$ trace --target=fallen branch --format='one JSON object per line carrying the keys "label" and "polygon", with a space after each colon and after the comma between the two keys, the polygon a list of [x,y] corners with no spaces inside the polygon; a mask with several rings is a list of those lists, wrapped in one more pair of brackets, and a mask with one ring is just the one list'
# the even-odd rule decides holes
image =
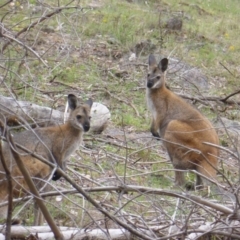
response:
{"label": "fallen branch", "polygon": [[[85,229],[81,229],[69,227],[59,227],[60,230],[63,236],[63,240],[69,240],[78,239],[78,240],[91,238],[93,237],[99,239],[117,239],[125,237],[125,239],[129,239],[130,235],[131,234],[124,229],[105,229],[107,230],[103,231],[100,229],[89,230]],[[15,239],[27,239],[25,238],[31,236],[35,236],[39,237],[36,239],[40,239],[49,240],[54,238],[53,232],[52,234],[51,229],[51,228],[47,226],[30,226],[32,227],[24,226],[12,226],[12,228],[11,237]],[[5,231],[5,227],[4,225],[0,225],[0,232],[4,232]],[[1,236],[0,235],[0,240],[1,240]]]}
{"label": "fallen branch", "polygon": [[44,125],[48,123],[53,124],[57,124],[62,123],[63,119],[63,113],[57,110],[47,107],[43,107],[33,103],[25,101],[18,101],[15,99],[7,97],[1,96],[0,97],[0,110],[2,114],[6,116],[9,121],[24,122],[21,120],[25,120],[27,122],[35,123],[36,120],[38,125],[44,124],[42,125]]}

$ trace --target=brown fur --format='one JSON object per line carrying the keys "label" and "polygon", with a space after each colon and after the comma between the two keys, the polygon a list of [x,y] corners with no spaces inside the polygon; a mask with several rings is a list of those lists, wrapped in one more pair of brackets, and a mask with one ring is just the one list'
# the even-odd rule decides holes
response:
{"label": "brown fur", "polygon": [[[149,73],[147,79],[147,98],[148,106],[152,114],[152,120],[151,131],[153,136],[162,138],[173,165],[176,170],[186,170],[188,169],[195,170],[207,177],[216,180],[217,158],[219,154],[217,148],[202,143],[207,142],[218,145],[220,143],[216,132],[209,120],[204,117],[200,112],[181,98],[165,87],[165,72],[168,66],[168,61],[166,58],[157,63],[154,55],[149,55]],[[183,172],[175,171],[175,183],[178,185],[184,185],[184,176]],[[198,174],[196,184],[201,186],[202,182],[200,176]]]}
{"label": "brown fur", "polygon": [[[65,170],[66,168],[66,162],[72,153],[78,148],[82,141],[83,132],[89,130],[90,126],[90,109],[92,105],[92,100],[88,100],[85,104],[78,104],[76,96],[69,94],[68,97],[68,103],[71,111],[67,123],[62,125],[35,129],[16,133],[13,137],[14,142],[41,156]],[[50,176],[53,169],[36,158],[19,149],[17,149],[22,161],[32,177],[38,188],[42,187],[45,182],[40,179],[47,180]],[[13,178],[13,197],[16,198],[24,195],[29,191],[28,186],[16,164],[11,152],[9,144],[6,142],[2,141],[2,151],[4,158]],[[3,167],[0,160],[0,202],[6,201],[8,196],[7,182]],[[0,208],[0,218],[5,218],[7,213],[7,206]],[[55,172],[52,177],[53,180],[57,180],[61,177]]]}

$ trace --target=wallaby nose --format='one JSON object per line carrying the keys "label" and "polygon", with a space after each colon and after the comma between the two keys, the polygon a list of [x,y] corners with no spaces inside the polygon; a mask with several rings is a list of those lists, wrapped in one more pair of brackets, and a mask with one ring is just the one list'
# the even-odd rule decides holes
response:
{"label": "wallaby nose", "polygon": [[148,81],[147,83],[147,87],[150,88],[153,86],[153,82],[152,81]]}
{"label": "wallaby nose", "polygon": [[89,123],[85,123],[83,127],[85,132],[87,132],[90,128],[90,124]]}

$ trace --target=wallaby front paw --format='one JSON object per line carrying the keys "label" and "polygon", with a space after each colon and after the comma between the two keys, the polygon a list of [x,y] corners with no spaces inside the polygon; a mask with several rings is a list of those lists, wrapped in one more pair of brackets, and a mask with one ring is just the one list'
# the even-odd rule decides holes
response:
{"label": "wallaby front paw", "polygon": [[152,135],[157,138],[158,138],[159,141],[160,137],[160,136],[158,132],[155,132],[151,131]]}
{"label": "wallaby front paw", "polygon": [[187,191],[194,191],[195,189],[195,184],[192,182],[187,182],[187,184],[186,182],[184,186]]}
{"label": "wallaby front paw", "polygon": [[62,177],[60,173],[56,170],[53,175],[52,179],[53,181],[57,181],[58,180]]}

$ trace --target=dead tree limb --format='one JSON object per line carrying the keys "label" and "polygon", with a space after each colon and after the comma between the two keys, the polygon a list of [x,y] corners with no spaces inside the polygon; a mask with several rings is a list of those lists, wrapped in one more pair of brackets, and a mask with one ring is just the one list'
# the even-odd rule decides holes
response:
{"label": "dead tree limb", "polygon": [[15,99],[7,97],[1,96],[0,97],[0,110],[4,116],[5,115],[8,118],[7,121],[16,121],[16,122],[24,120],[27,122],[33,123],[41,125],[52,124],[57,124],[62,123],[63,119],[63,112],[58,111],[48,107],[43,107],[33,103],[25,101],[18,101]]}
{"label": "dead tree limb", "polygon": [[[130,239],[130,235],[129,232],[128,232],[123,229],[104,229],[106,230],[104,231],[100,229],[92,229],[94,230],[86,229],[81,229],[70,227],[59,227],[63,235],[65,240],[73,240],[71,239],[79,240],[96,238],[98,239]],[[12,229],[11,237],[15,239],[26,239],[26,237],[34,236],[38,235],[38,239],[42,239],[49,240],[54,238],[53,234],[48,226],[13,226]],[[4,228],[5,227],[0,225],[0,232],[4,229]],[[106,236],[105,231],[107,234],[108,238]],[[35,239],[34,237],[31,239]]]}

